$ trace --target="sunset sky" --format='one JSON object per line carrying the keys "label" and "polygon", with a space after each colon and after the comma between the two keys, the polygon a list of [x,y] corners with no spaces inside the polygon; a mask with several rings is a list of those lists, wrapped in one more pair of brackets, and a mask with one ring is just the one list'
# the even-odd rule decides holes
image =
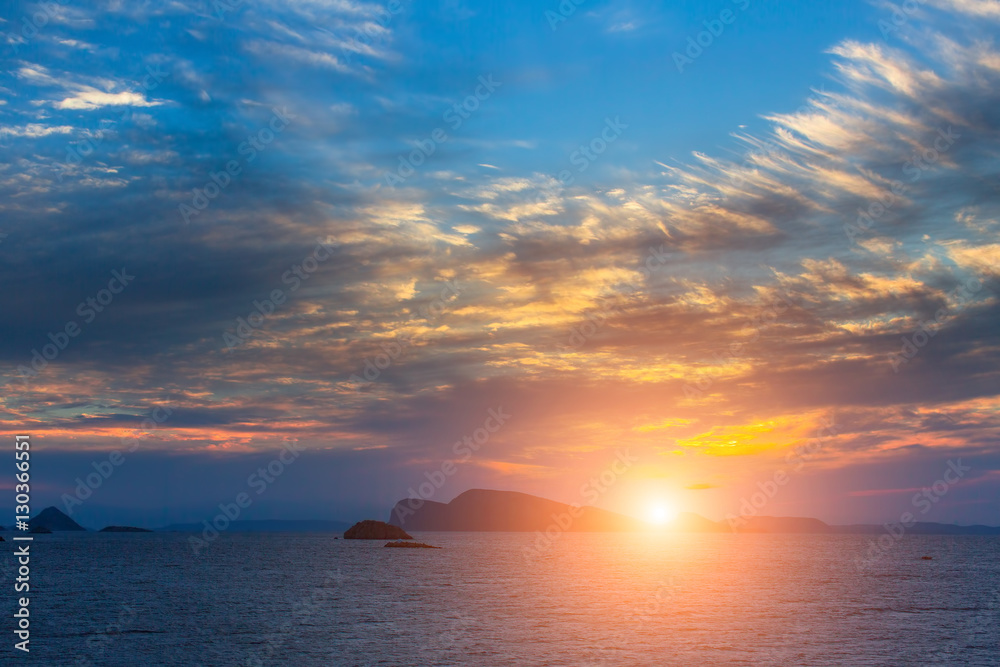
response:
{"label": "sunset sky", "polygon": [[73,514],[83,524],[197,522],[247,488],[247,478],[291,441],[302,453],[256,499],[244,518],[377,518],[454,458],[458,468],[431,497],[445,502],[468,488],[511,489],[572,503],[590,502],[594,480],[623,457],[634,461],[599,492],[596,505],[638,516],[660,504],[722,520],[782,471],[788,477],[759,512],[845,523],[895,520],[957,460],[971,469],[919,520],[1000,524],[1000,308],[1000,1],[924,0],[906,10],[883,2],[740,0],[693,2],[440,2],[327,0],[141,3],[70,1],[5,4],[0,25],[4,64],[0,80],[1,416],[5,440],[32,435],[35,503],[56,504],[117,448],[125,458]]}

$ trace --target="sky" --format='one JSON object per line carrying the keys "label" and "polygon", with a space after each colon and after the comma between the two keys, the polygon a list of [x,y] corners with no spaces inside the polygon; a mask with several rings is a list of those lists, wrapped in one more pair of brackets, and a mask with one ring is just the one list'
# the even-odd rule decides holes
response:
{"label": "sky", "polygon": [[999,345],[1000,1],[928,0],[913,3],[716,0],[709,2],[358,2],[354,0],[5,3],[0,19],[0,274],[4,288],[0,338],[0,413],[4,442],[31,435],[34,503],[56,505],[91,527],[114,522],[150,526],[209,518],[243,491],[253,499],[240,518],[384,518],[395,501],[411,495],[445,502],[469,488],[510,489],[644,517],[652,509],[696,512],[715,520],[742,515],[812,516],[838,524],[895,521],[908,510],[924,521],[1000,524],[1000,350]]}

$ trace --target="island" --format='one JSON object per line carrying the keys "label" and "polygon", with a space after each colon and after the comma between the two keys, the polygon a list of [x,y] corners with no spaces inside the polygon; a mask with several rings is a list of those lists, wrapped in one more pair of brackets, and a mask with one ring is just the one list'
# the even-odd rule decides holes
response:
{"label": "island", "polygon": [[351,526],[348,530],[344,532],[344,539],[387,540],[412,540],[413,538],[398,526],[391,525],[387,523],[375,520],[363,520]]}
{"label": "island", "polygon": [[[389,524],[414,531],[513,532],[627,532],[650,531],[676,533],[808,534],[882,534],[887,529],[881,525],[830,525],[818,519],[805,517],[785,517],[761,515],[729,516],[719,522],[691,512],[681,512],[673,520],[662,525],[654,525],[632,517],[587,505],[567,504],[519,492],[471,488],[445,503],[411,497],[398,501],[390,512]],[[908,534],[975,535],[1000,535],[1000,527],[978,525],[968,526],[922,522],[918,522],[906,529]]]}
{"label": "island", "polygon": [[819,519],[798,517],[754,516],[734,519],[732,528],[735,532],[752,533],[829,533],[833,528]]}
{"label": "island", "polygon": [[418,542],[396,541],[398,542],[390,542],[385,544],[384,547],[391,548],[391,547],[408,548],[417,548],[440,549],[441,547],[434,546]]}
{"label": "island", "polygon": [[151,530],[137,527],[127,526],[108,526],[98,531],[104,533],[110,532],[119,533],[147,533],[154,532]]}
{"label": "island", "polygon": [[[36,532],[40,533],[58,531],[85,531],[86,529],[77,523],[67,515],[53,505],[44,509],[37,515],[29,520],[28,524],[32,532]],[[39,528],[43,528],[46,530],[35,530]]]}
{"label": "island", "polygon": [[488,531],[525,532],[544,531],[553,526],[560,530],[576,532],[614,532],[648,530],[650,526],[642,521],[624,515],[590,506],[574,506],[518,492],[476,489],[463,492],[448,504],[418,499],[405,499],[397,502],[390,515],[390,524],[416,531]]}

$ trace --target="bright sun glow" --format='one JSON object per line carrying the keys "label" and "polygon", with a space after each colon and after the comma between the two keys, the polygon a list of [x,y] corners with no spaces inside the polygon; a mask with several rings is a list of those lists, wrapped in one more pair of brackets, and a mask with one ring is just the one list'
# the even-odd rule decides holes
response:
{"label": "bright sun glow", "polygon": [[663,502],[659,502],[650,506],[647,512],[647,520],[651,523],[658,525],[662,525],[668,523],[676,517],[677,513],[675,508]]}

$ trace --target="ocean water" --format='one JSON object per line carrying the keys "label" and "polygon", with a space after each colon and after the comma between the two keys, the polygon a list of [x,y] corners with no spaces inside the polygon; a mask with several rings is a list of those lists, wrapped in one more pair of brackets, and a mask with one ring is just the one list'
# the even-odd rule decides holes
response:
{"label": "ocean water", "polygon": [[[337,541],[332,534],[224,534],[200,556],[193,556],[185,534],[88,534],[38,535],[32,547],[31,595],[32,651],[28,661],[14,651],[11,617],[4,628],[3,664],[68,665],[572,665],[1000,665],[1000,538],[906,536],[874,563],[861,568],[856,560],[867,551],[869,536],[564,534],[528,559],[525,553],[537,537],[518,533],[420,533],[417,538],[444,549],[385,549],[382,542]],[[14,610],[12,544],[7,542],[0,562],[8,609]]]}

